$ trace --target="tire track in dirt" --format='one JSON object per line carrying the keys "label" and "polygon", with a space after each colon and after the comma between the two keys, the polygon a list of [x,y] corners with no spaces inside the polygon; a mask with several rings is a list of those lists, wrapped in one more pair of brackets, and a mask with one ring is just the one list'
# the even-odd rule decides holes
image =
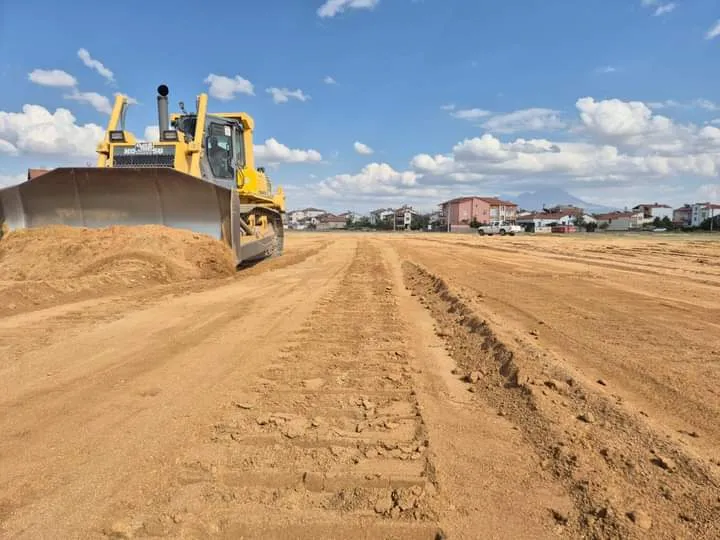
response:
{"label": "tire track in dirt", "polygon": [[682,448],[653,432],[606,397],[583,386],[560,368],[502,343],[488,325],[441,279],[413,262],[404,262],[404,269],[407,286],[418,295],[438,322],[440,334],[446,339],[453,357],[462,368],[476,395],[518,426],[543,460],[543,467],[565,484],[575,500],[576,508],[572,514],[555,516],[575,538],[636,538],[651,534],[653,538],[717,538],[720,533],[720,485],[706,465],[684,452]]}
{"label": "tire track in dirt", "polygon": [[286,538],[438,538],[438,518],[432,504],[436,490],[433,464],[428,451],[428,438],[413,387],[410,364],[406,354],[407,338],[399,317],[391,279],[376,248],[361,240],[350,266],[335,290],[322,299],[302,328],[248,385],[225,409],[224,419],[207,428],[207,436],[180,457],[173,468],[174,486],[168,502],[151,515],[134,515],[106,527],[107,536],[129,531],[136,536],[190,536]]}

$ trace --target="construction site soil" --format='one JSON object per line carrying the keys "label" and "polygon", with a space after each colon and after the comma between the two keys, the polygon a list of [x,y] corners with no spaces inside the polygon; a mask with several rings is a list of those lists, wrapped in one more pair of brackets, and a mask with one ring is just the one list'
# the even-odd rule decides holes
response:
{"label": "construction site soil", "polygon": [[198,235],[154,227],[95,231],[54,228],[12,233],[0,241],[0,538],[364,538],[368,539],[551,538],[720,538],[720,242],[711,235],[624,236],[607,234],[496,237],[438,234],[288,233],[285,255],[236,272],[228,251],[219,243]]}

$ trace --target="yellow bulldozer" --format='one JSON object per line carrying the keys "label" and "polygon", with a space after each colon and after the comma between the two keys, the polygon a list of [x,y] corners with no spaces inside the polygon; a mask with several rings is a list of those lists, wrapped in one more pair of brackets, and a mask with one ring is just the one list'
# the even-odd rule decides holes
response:
{"label": "yellow bulldozer", "polygon": [[122,225],[158,224],[206,234],[224,242],[232,249],[238,266],[282,254],[286,220],[284,191],[280,187],[273,193],[270,179],[263,168],[255,166],[253,147],[254,120],[247,113],[208,113],[206,93],[197,96],[195,113],[187,113],[181,101],[181,113],[168,114],[168,86],[160,85],[157,90],[159,141],[139,141],[125,127],[128,98],[120,94],[116,98],[104,138],[97,147],[97,167],[63,167],[52,169],[21,184],[0,190],[0,223],[10,230],[58,224],[92,228]]}

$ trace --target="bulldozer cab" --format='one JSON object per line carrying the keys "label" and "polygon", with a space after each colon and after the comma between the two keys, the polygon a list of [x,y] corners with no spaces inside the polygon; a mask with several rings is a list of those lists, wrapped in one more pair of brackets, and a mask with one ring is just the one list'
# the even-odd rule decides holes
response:
{"label": "bulldozer cab", "polygon": [[208,117],[207,121],[205,149],[209,168],[213,177],[220,179],[236,179],[244,167],[243,148],[243,142],[241,134],[241,126],[236,122],[229,122],[219,118]]}

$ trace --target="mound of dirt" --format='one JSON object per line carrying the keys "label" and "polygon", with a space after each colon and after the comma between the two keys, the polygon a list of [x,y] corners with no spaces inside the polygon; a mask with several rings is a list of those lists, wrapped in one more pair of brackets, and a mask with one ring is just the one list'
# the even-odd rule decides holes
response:
{"label": "mound of dirt", "polygon": [[15,311],[31,305],[45,305],[66,297],[86,292],[85,296],[120,292],[124,289],[141,286],[231,276],[235,271],[233,255],[226,245],[208,236],[156,225],[130,227],[119,226],[102,229],[89,229],[60,226],[53,226],[15,231],[3,236],[0,242],[0,293],[9,300],[8,311]]}

